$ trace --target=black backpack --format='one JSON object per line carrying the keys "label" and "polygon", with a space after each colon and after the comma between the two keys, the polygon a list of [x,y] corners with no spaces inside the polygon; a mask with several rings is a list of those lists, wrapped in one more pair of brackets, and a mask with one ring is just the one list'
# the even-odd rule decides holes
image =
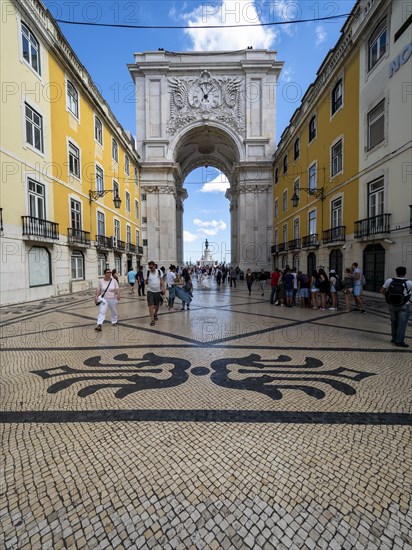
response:
{"label": "black backpack", "polygon": [[393,278],[386,291],[385,295],[386,301],[389,305],[396,306],[400,306],[406,304],[410,299],[410,293],[405,279]]}

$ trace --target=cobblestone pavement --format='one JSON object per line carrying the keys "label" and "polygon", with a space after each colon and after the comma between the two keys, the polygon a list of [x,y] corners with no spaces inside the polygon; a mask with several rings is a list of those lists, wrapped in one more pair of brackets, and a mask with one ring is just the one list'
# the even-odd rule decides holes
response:
{"label": "cobblestone pavement", "polygon": [[1,415],[3,464],[0,510],[3,536],[0,547],[8,549],[236,549],[405,549],[412,549],[411,485],[412,471],[411,423],[412,367],[410,351],[391,346],[388,314],[382,298],[366,299],[368,314],[276,308],[256,291],[249,297],[243,285],[233,289],[195,291],[191,311],[162,311],[154,327],[150,327],[145,301],[124,288],[119,308],[119,324],[113,327],[106,321],[100,334],[94,331],[97,312],[90,292],[1,309],[2,374]]}

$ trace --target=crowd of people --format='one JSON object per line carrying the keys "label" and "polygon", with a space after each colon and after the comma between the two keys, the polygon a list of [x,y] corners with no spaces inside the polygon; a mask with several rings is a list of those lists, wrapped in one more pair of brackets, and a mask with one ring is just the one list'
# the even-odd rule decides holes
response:
{"label": "crowd of people", "polygon": [[[345,312],[350,312],[352,299],[355,303],[355,310],[365,314],[362,296],[363,287],[366,282],[361,270],[356,262],[345,269],[342,279],[333,268],[327,273],[323,266],[309,274],[288,266],[283,269],[275,268],[271,274],[263,269],[259,272],[253,272],[248,268],[246,274],[237,266],[218,265],[201,267],[181,268],[171,264],[168,271],[163,267],[159,268],[156,263],[150,260],[146,276],[140,267],[137,272],[131,269],[127,275],[130,293],[134,294],[136,283],[139,296],[146,296],[150,318],[150,325],[154,326],[157,320],[160,306],[164,304],[169,311],[174,310],[175,298],[181,300],[181,311],[188,311],[193,298],[193,287],[192,278],[196,278],[198,289],[207,290],[214,288],[219,291],[224,284],[235,289],[238,280],[245,280],[248,293],[251,296],[253,286],[256,281],[257,289],[264,297],[266,285],[269,280],[271,289],[269,303],[276,306],[309,308],[322,311],[335,311],[339,308],[338,294],[342,293]],[[412,282],[406,278],[406,269],[400,266],[396,271],[396,277],[386,280],[381,291],[386,296],[391,317],[392,338],[391,342],[401,347],[408,347],[404,340],[412,295]],[[99,280],[95,295],[95,302],[99,307],[96,330],[101,331],[107,310],[110,309],[112,326],[117,324],[117,304],[120,299],[120,290],[119,281],[116,271],[107,268],[104,273],[104,278]],[[387,298],[392,292],[392,300]]]}

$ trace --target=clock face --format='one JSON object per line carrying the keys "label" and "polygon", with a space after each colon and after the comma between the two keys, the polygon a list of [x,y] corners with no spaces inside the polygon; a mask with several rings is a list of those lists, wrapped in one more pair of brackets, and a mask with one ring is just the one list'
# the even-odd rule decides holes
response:
{"label": "clock face", "polygon": [[197,108],[208,107],[217,107],[220,103],[220,92],[216,84],[209,80],[205,80],[196,83],[192,88],[190,92],[190,98],[192,106]]}

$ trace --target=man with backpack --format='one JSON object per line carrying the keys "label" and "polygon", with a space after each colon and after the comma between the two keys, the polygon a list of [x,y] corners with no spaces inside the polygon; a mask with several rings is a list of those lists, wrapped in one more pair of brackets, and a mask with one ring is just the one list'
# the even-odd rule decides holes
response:
{"label": "man with backpack", "polygon": [[385,297],[389,307],[391,321],[392,343],[399,347],[409,347],[405,340],[407,326],[410,313],[410,305],[412,302],[412,281],[406,278],[406,267],[400,266],[395,269],[396,277],[388,278],[384,283],[380,291]]}
{"label": "man with backpack", "polygon": [[158,318],[157,314],[160,306],[161,298],[164,293],[164,279],[161,271],[158,269],[153,261],[150,261],[148,264],[149,269],[147,273],[146,283],[147,287],[147,302],[151,319],[150,326],[154,326]]}

